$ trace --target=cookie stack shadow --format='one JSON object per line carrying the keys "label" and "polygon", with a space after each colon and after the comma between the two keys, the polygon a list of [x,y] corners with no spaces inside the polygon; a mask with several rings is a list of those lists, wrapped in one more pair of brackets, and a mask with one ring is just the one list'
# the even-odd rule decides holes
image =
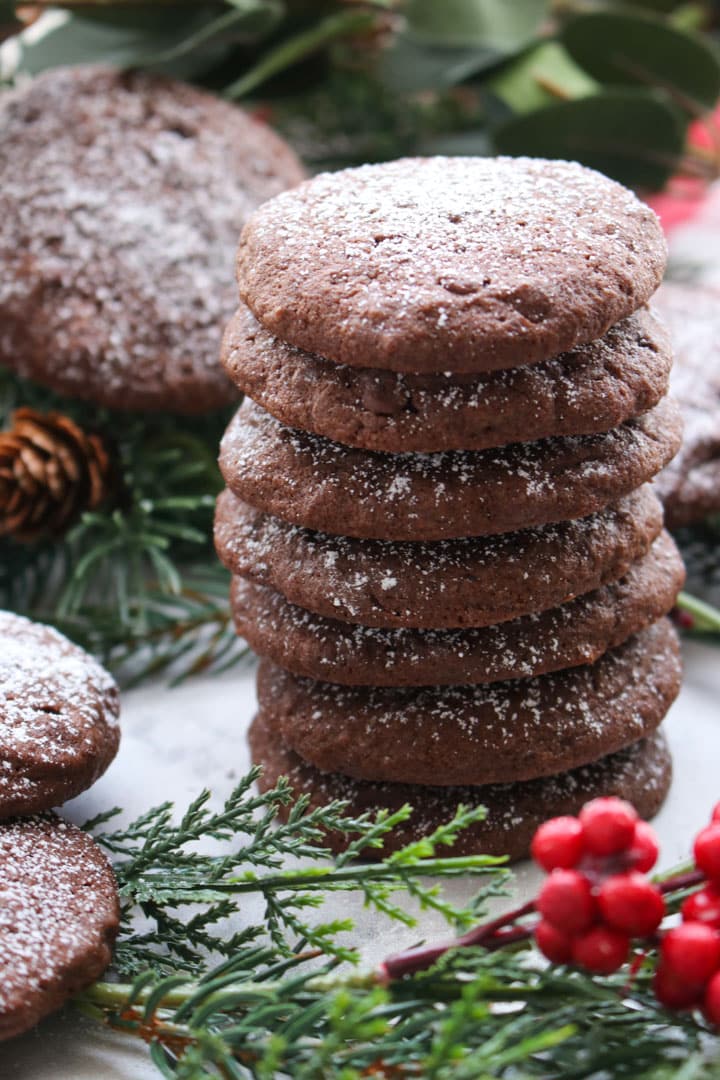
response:
{"label": "cookie stack shadow", "polygon": [[318,177],[264,205],[243,232],[238,259],[241,305],[224,335],[223,366],[246,396],[223,441],[220,462],[227,487],[218,501],[215,532],[217,552],[233,574],[232,607],[238,631],[262,658],[258,673],[259,710],[249,736],[266,787],[283,774],[315,804],[346,798],[353,812],[412,804],[416,813],[386,841],[385,853],[450,819],[458,804],[487,806],[486,819],[462,833],[454,851],[524,856],[537,823],[602,793],[623,795],[647,818],[660,807],[670,781],[670,757],[659,726],[680,687],[678,643],[667,615],[683,582],[683,568],[650,482],[679,449],[680,426],[675,406],[665,397],[672,357],[667,334],[646,304],[662,278],[666,250],[656,220],[629,192],[595,173],[567,163],[498,159],[406,160]]}

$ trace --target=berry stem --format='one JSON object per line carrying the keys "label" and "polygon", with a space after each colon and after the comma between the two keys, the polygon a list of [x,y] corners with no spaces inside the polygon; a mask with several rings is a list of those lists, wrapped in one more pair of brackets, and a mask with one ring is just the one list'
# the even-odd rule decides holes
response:
{"label": "berry stem", "polygon": [[[431,945],[424,945],[388,956],[379,967],[383,981],[398,979],[429,968],[450,949],[478,946],[482,946],[491,952],[533,938],[534,923],[521,926],[512,925],[535,911],[535,900],[533,899],[493,920],[478,926],[456,939]],[[700,870],[692,870],[675,875],[657,883],[657,888],[664,894],[684,890],[705,882],[705,875]]]}

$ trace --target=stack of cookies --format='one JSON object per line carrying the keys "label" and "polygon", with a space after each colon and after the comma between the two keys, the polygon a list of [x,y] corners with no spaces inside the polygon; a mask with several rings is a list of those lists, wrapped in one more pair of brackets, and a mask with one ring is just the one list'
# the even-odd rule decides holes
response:
{"label": "stack of cookies", "polygon": [[241,305],[225,334],[222,361],[247,398],[226,432],[220,461],[227,488],[218,501],[215,545],[234,576],[232,600],[237,629],[263,658],[258,673],[259,710],[249,738],[266,787],[283,774],[315,804],[343,797],[354,812],[412,804],[416,813],[386,842],[386,852],[448,820],[459,803],[487,806],[487,819],[462,834],[454,850],[523,856],[537,823],[603,793],[628,797],[645,817],[658,810],[669,785],[670,760],[658,727],[680,687],[677,636],[667,619],[684,573],[650,482],[680,447],[680,424],[675,406],[665,398],[672,358],[667,334],[646,305],[663,276],[666,247],[655,215],[623,187],[577,164],[524,159],[411,159],[319,176],[259,208],[243,231],[238,258]]}

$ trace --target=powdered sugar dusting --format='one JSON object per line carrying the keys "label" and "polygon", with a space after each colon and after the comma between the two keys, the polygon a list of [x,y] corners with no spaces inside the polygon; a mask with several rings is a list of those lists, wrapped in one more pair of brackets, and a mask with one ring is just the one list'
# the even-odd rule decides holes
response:
{"label": "powdered sugar dusting", "polygon": [[100,975],[110,961],[110,947],[118,922],[118,902],[113,874],[102,854],[90,838],[75,827],[52,816],[22,819],[0,825],[0,1037],[7,1037],[33,1025],[39,1018]]}
{"label": "powdered sugar dusting", "polygon": [[692,285],[666,284],[658,293],[659,309],[669,322],[677,356],[672,373],[672,390],[681,407],[684,422],[683,443],[679,453],[657,479],[658,491],[665,504],[668,519],[674,526],[699,520],[720,509],[720,295],[717,291]]}
{"label": "powdered sugar dusting", "polygon": [[[214,538],[219,555],[232,572],[277,589],[292,602],[323,615],[372,626],[480,626],[551,607],[622,576],[633,561],[644,554],[662,527],[661,507],[651,490],[646,487],[596,514],[575,521],[486,538],[469,538],[428,543],[365,541],[313,532],[256,512],[226,491],[219,499]],[[391,577],[397,581],[392,588],[382,588]]]}
{"label": "powdered sugar dusting", "polygon": [[358,450],[285,426],[251,401],[244,401],[222,440],[220,466],[227,484],[241,498],[257,508],[300,526],[353,536],[422,540],[500,533],[591,514],[650,479],[668,462],[680,445],[680,427],[676,406],[666,398],[650,412],[602,435],[553,438],[486,451],[388,454]]}
{"label": "powdered sugar dusting", "polygon": [[575,163],[518,158],[437,158],[403,160],[317,176],[293,193],[285,193],[255,214],[243,233],[238,259],[240,293],[262,323],[284,340],[338,361],[397,370],[437,370],[440,357],[446,370],[485,370],[533,362],[599,336],[646,301],[660,283],[665,261],[665,245],[656,216],[625,188]]}
{"label": "powdered sugar dusting", "polygon": [[265,659],[258,670],[258,694],[262,716],[267,712],[283,741],[305,759],[320,768],[370,780],[431,784],[511,782],[559,772],[598,758],[651,733],[659,724],[680,687],[680,666],[676,633],[667,620],[661,620],[592,664],[527,679],[514,679],[487,685],[400,688],[346,687],[293,676]]}
{"label": "powdered sugar dusting", "polygon": [[665,533],[655,542],[649,554],[632,565],[625,578],[541,614],[528,615],[498,625],[460,630],[425,630],[373,628],[324,618],[290,603],[279,593],[235,577],[232,590],[233,608],[239,631],[257,653],[271,657],[275,662],[297,674],[336,683],[355,685],[398,686],[432,683],[446,685],[520,678],[591,662],[671,609],[683,578],[682,561],[669,534]]}
{"label": "powdered sugar dusting", "polygon": [[5,96],[0,114],[3,151],[0,173],[0,253],[4,270],[0,284],[0,360],[18,371],[67,393],[123,407],[177,408],[191,413],[219,405],[235,396],[217,361],[220,328],[235,307],[232,267],[239,232],[248,215],[264,199],[300,180],[304,173],[291,151],[272,133],[229,104],[194,89],[149,76],[90,67],[49,71],[19,93]]}
{"label": "powdered sugar dusting", "polygon": [[481,375],[395,373],[338,364],[288,345],[263,329],[244,304],[236,313],[225,334],[221,357],[228,373],[242,391],[287,425],[316,433],[349,445],[375,450],[426,451],[449,449],[485,449],[521,439],[525,442],[561,433],[578,434],[605,431],[654,406],[666,391],[672,358],[667,333],[646,308],[611,329],[604,338],[539,364]]}
{"label": "powdered sugar dusting", "polygon": [[95,660],[56,631],[8,612],[0,613],[0,812],[6,799],[11,799],[26,787],[29,792],[46,784],[50,787],[58,775],[74,769],[88,770],[88,761],[97,760],[97,772],[113,757],[119,737],[117,729],[119,700],[117,688],[112,678]]}

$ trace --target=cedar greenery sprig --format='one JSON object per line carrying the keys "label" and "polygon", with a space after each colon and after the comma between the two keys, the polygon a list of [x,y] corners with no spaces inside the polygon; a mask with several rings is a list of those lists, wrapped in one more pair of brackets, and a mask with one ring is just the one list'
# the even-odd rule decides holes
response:
{"label": "cedar greenery sprig", "polygon": [[[161,1075],[171,1078],[339,1078],[485,1078],[626,1076],[644,1080],[703,1080],[717,1075],[719,1043],[695,1013],[667,1013],[651,991],[655,960],[653,946],[627,970],[605,977],[541,963],[527,940],[503,941],[502,926],[516,922],[517,910],[475,931],[476,942],[442,948],[422,970],[385,963],[374,970],[342,971],[337,964],[356,955],[346,944],[346,920],[317,927],[305,918],[327,891],[358,889],[380,917],[407,923],[409,894],[441,911],[452,925],[462,928],[508,881],[497,859],[441,857],[435,847],[472,820],[461,811],[449,829],[372,866],[343,859],[328,864],[323,830],[340,827],[354,832],[357,846],[376,842],[394,826],[391,818],[345,818],[342,803],[311,813],[303,806],[274,832],[270,824],[291,795],[285,782],[261,797],[251,793],[254,773],[245,778],[220,809],[211,810],[205,794],[194,802],[175,826],[169,804],[153,809],[126,828],[97,837],[114,856],[124,904],[124,920],[117,957],[132,981],[97,983],[74,999],[77,1007],[92,1018],[145,1043]],[[224,932],[217,924],[236,903],[235,920],[242,915],[241,899],[252,891],[293,913]],[[425,874],[447,879],[470,872],[480,876],[480,890],[467,909],[438,906],[437,884],[422,882]],[[665,878],[664,893],[685,896],[690,877]],[[138,909],[153,925],[144,935],[132,927]],[[205,854],[197,841],[221,843],[220,853]],[[490,926],[492,949],[477,944]],[[111,815],[89,825],[99,830]],[[285,871],[288,858],[301,861]]]}
{"label": "cedar greenery sprig", "polygon": [[[256,938],[265,933],[278,954],[292,955],[297,942],[334,958],[355,961],[355,952],[340,942],[337,935],[352,928],[346,919],[313,925],[304,916],[322,905],[329,893],[347,890],[361,895],[367,908],[410,927],[417,921],[406,905],[409,899],[421,910],[433,909],[454,927],[465,928],[477,920],[480,902],[503,890],[507,876],[500,859],[487,856],[443,857],[442,849],[452,844],[462,829],[484,817],[485,809],[458,807],[454,818],[428,836],[377,862],[361,865],[356,861],[363,850],[381,847],[385,837],[412,813],[408,805],[395,812],[348,817],[341,801],[310,811],[306,797],[296,801],[281,824],[277,812],[292,803],[292,791],[284,778],[267,794],[252,793],[260,770],[254,768],[238,784],[218,811],[210,806],[211,793],[203,791],[174,825],[172,804],[156,806],[127,827],[111,831],[101,830],[119,811],[109,811],[86,825],[112,857],[119,886],[125,931],[114,956],[118,972],[133,975],[148,968],[158,973],[198,971],[206,961],[208,952],[231,958],[241,948],[256,953]],[[443,879],[491,874],[481,896],[459,909],[444,897],[437,883],[424,881],[430,874]],[[241,899],[251,893],[263,898],[264,916],[261,926],[228,933],[224,921],[242,913]],[[330,831],[340,831],[351,838],[346,851],[330,864],[324,835]],[[210,840],[221,844],[221,853],[198,851],[195,845]],[[189,921],[177,913],[188,904],[201,905]],[[133,920],[139,912],[144,922],[139,932]],[[393,898],[400,892],[402,904]]]}

